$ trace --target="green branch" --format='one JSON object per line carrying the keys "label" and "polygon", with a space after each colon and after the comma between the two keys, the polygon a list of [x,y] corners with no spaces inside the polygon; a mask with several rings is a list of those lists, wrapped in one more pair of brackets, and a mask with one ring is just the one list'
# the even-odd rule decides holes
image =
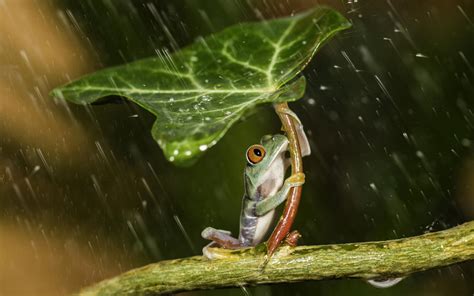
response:
{"label": "green branch", "polygon": [[201,256],[165,261],[129,271],[112,279],[106,280],[83,290],[79,295],[117,295],[130,294],[149,295],[199,289],[209,289],[269,283],[277,283],[340,278],[382,278],[403,276],[416,272],[449,265],[474,259],[474,221],[450,229],[409,238],[388,241],[331,245],[290,247],[284,246],[278,249],[264,269],[261,268],[266,249],[263,245],[239,251],[216,249],[223,259],[207,260]]}

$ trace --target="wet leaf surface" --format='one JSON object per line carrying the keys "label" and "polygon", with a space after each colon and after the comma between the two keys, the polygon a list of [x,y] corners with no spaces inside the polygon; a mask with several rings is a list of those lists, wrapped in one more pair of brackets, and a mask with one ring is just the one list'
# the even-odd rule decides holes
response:
{"label": "wet leaf surface", "polygon": [[163,150],[168,160],[181,163],[194,159],[217,142],[236,121],[246,112],[258,104],[272,102],[293,101],[303,97],[305,86],[304,78],[295,79],[311,59],[320,46],[338,31],[348,28],[350,24],[342,15],[328,8],[320,7],[295,16],[255,23],[244,23],[233,26],[213,35],[200,39],[191,45],[175,53],[162,52],[159,56],[100,71],[84,77],[53,91],[52,95],[77,103],[84,104],[91,103],[102,97],[117,95],[125,97],[156,115],[156,120],[152,130],[153,136]]}

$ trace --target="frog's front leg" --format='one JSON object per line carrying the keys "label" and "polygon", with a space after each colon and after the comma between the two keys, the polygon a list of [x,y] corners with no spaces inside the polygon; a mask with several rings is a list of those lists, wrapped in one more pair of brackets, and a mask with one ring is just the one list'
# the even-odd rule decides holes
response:
{"label": "frog's front leg", "polygon": [[229,231],[217,229],[210,227],[208,227],[203,230],[201,234],[202,238],[213,241],[202,249],[203,255],[209,259],[213,259],[215,257],[209,249],[215,247],[220,247],[228,249],[237,249],[241,247],[239,240],[231,236],[231,232]]}
{"label": "frog's front leg", "polygon": [[303,185],[305,181],[305,177],[304,173],[298,173],[292,175],[286,179],[282,187],[275,195],[269,196],[262,200],[257,203],[256,208],[256,212],[257,216],[262,216],[269,212],[277,207],[286,200],[289,191],[291,187],[294,187]]}

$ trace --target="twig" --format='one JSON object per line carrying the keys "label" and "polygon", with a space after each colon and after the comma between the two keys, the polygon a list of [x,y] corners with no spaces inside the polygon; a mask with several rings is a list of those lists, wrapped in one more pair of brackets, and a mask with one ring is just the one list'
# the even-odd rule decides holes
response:
{"label": "twig", "polygon": [[[302,187],[303,186],[292,187],[288,195],[284,210],[278,223],[267,242],[268,249],[267,254],[271,256],[288,234],[290,231],[296,216],[301,197]],[[279,103],[274,106],[275,110],[281,121],[285,132],[289,141],[291,161],[292,174],[301,173],[303,172],[302,158],[300,144],[298,140],[294,119],[289,115],[283,112],[289,108],[287,103]]]}
{"label": "twig", "polygon": [[388,241],[332,245],[291,247],[283,246],[277,250],[263,271],[259,265],[264,261],[266,248],[262,245],[249,249],[233,251],[222,249],[214,249],[224,257],[216,260],[208,260],[201,256],[160,262],[130,271],[111,279],[99,283],[82,291],[79,295],[152,295],[202,289],[208,289],[249,285],[341,278],[368,278],[405,276],[412,273],[453,264],[474,259],[474,221],[450,229],[409,238]]}

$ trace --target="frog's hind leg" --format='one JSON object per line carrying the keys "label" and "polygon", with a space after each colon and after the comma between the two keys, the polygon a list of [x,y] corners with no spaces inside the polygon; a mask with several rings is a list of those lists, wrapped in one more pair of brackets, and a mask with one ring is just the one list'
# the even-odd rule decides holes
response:
{"label": "frog's hind leg", "polygon": [[231,236],[231,232],[229,231],[217,229],[210,227],[208,227],[203,230],[201,234],[202,238],[209,240],[211,240],[219,245],[224,248],[230,249],[234,249],[240,246],[240,244],[239,240]]}
{"label": "frog's hind leg", "polygon": [[217,229],[211,227],[207,227],[202,231],[201,235],[204,239],[211,240],[216,243],[220,246],[224,248],[231,249],[235,249],[241,246],[239,240],[231,236],[231,232],[229,231]]}
{"label": "frog's hind leg", "polygon": [[221,247],[228,249],[237,249],[241,247],[239,240],[231,236],[231,232],[229,231],[216,229],[211,227],[207,227],[202,231],[201,236],[205,239],[213,241],[202,249],[203,255],[209,259],[214,259],[215,257],[213,252],[209,248]]}

